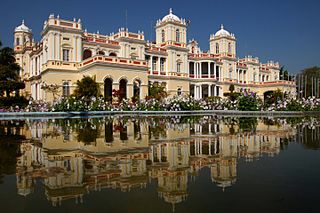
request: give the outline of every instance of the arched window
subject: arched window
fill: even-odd
[[[68,97],[70,94],[70,87],[69,82],[63,82],[63,96]]]
[[[63,61],[69,61],[70,59],[70,50],[68,49],[63,49]]]
[[[180,73],[181,71],[181,62],[177,62],[177,73]]]
[[[163,30],[162,29],[161,34],[162,42],[165,42],[165,31]]]
[[[231,43],[228,43],[228,53],[231,54],[232,50],[232,48]]]
[[[84,49],[83,56],[83,60],[87,59],[88,58],[92,57],[92,51],[88,49],[86,49],[85,51]]]
[[[116,57],[117,57],[117,54],[113,52],[112,51],[109,55],[109,56]]]
[[[176,29],[176,42],[180,42],[180,33],[179,29]]]
[[[102,50],[98,51],[98,53],[96,54],[101,55],[105,55],[104,51],[100,51]]]
[[[182,92],[181,88],[178,88],[177,90],[177,94],[179,97],[182,93]]]
[[[20,38],[18,36],[16,39],[16,45],[20,45]]]
[[[220,44],[216,43],[216,54],[219,54],[219,45]]]

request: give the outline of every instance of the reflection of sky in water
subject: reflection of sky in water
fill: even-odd
[[[38,121],[2,121],[0,126],[1,142],[1,161],[2,166],[0,176],[3,183],[0,187],[0,196],[4,198],[0,203],[8,210],[20,211],[24,209],[33,210],[40,209],[53,211],[55,206],[65,211],[69,209],[82,212],[106,209],[127,212],[165,211],[210,212],[214,209],[234,211],[244,209],[259,209],[264,206],[265,211],[286,210],[290,208],[296,210],[308,204],[307,209],[315,207],[315,190],[320,184],[318,179],[320,170],[316,163],[320,158],[315,150],[320,148],[318,121],[314,119],[246,118],[184,117],[124,118],[78,119]],[[13,173],[17,175],[4,176]]]

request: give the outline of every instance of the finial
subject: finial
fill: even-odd
[[[60,19],[60,15],[58,13],[57,18],[58,19]]]
[[[22,23],[23,26],[25,22],[23,18]]]
[[[222,23],[221,25],[221,29],[224,29],[224,27]]]
[[[169,10],[170,15],[171,14],[173,13],[172,8],[169,9]]]

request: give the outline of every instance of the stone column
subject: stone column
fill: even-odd
[[[158,57],[158,62],[157,63],[158,67],[157,65],[158,69],[158,75],[160,75],[160,59],[162,58]]]
[[[153,56],[151,55],[150,57],[151,65],[150,73],[152,76],[153,72]]]
[[[208,87],[208,96],[211,97],[211,84],[209,84]]]
[[[237,77],[237,81],[239,84],[240,78],[240,70],[238,69],[236,69]]]
[[[60,33],[58,34],[57,49],[58,49],[57,54],[57,60],[61,60],[61,43],[60,45],[61,39],[61,34]]]
[[[71,61],[75,62],[77,58],[77,47],[76,49],[77,45],[77,38],[78,37],[74,36],[74,41],[73,56],[73,60],[68,60]]]
[[[199,62],[199,74],[201,79],[202,77],[202,65],[201,64],[203,63]]]
[[[214,73],[216,80],[217,78],[216,65],[215,61],[214,63]],[[220,74],[219,77],[220,79]]]
[[[213,96],[217,96],[216,93],[216,85],[213,85]]]
[[[211,78],[211,67],[210,69],[211,65],[210,67],[211,63],[212,62],[208,62],[208,78]]]
[[[202,85],[200,85],[199,87],[200,95],[199,93],[200,98],[201,100],[203,96],[202,95]]]

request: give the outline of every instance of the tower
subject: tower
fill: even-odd
[[[236,40],[235,35],[225,30],[223,25],[222,24],[220,30],[210,36],[210,53],[212,54],[216,54],[229,55],[229,57],[231,57],[235,58],[236,56]]]
[[[28,64],[30,59],[29,54],[32,50],[33,40],[32,30],[26,26],[24,21],[23,19],[21,25],[16,27],[14,33],[14,49],[16,61],[19,64],[21,68],[19,74],[22,80],[26,80],[28,78],[29,72],[29,68]],[[26,85],[26,89],[27,91],[27,87]],[[25,92],[22,93],[25,94]]]
[[[168,53],[168,66],[167,68],[169,72],[183,73],[187,73],[188,69],[187,62],[187,55],[188,51],[187,46],[187,25],[186,20],[178,17],[179,16],[174,15],[172,10],[170,7],[169,14],[163,17],[162,20],[158,20],[156,24],[156,44],[161,47],[166,48]]]
[[[19,50],[23,51],[22,50],[23,48],[27,46],[31,46],[32,44],[32,30],[27,27],[24,22],[24,20],[23,19],[21,25],[15,28],[14,35],[14,49],[18,51]]]
[[[224,78],[232,80],[237,78],[236,55],[236,40],[235,35],[225,30],[223,25],[221,25],[221,28],[216,33],[211,35],[210,38],[210,54],[215,54],[221,60],[222,64],[222,73],[221,77]]]

